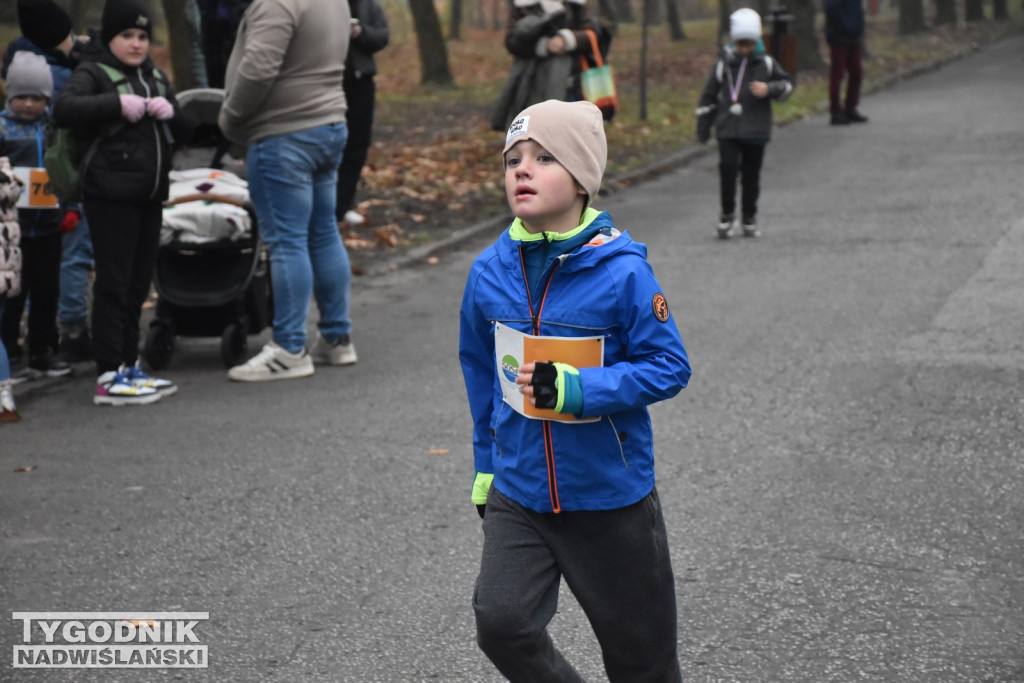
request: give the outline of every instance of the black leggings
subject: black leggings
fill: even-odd
[[[736,209],[736,192],[737,176],[741,175],[742,185],[742,218],[752,218],[756,216],[760,187],[760,174],[766,147],[765,143],[753,143],[742,140],[725,138],[718,140],[720,159],[719,169],[720,173],[721,211],[724,216],[734,214]]]
[[[20,322],[28,300],[27,348],[29,359],[49,354],[56,349],[58,335],[56,322],[62,249],[62,235],[55,230],[51,233],[38,236],[22,237],[21,243],[22,257],[22,289],[17,296],[8,298],[0,327],[0,336],[10,356],[16,359],[20,332]]]
[[[374,116],[376,87],[373,77],[345,78],[343,84],[347,102],[347,114],[348,138],[339,170],[337,187],[336,216],[340,222],[343,218],[345,213],[355,208],[355,197],[362,170],[367,159],[371,141]]]
[[[154,269],[162,218],[162,204],[158,201],[135,203],[112,202],[87,199],[84,204],[93,246],[96,276],[93,289],[92,334],[98,375],[118,368],[120,364],[133,365],[137,359],[140,334],[139,323],[142,305],[148,296]]]

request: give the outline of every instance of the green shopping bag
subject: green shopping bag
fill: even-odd
[[[586,57],[581,57],[581,73],[580,77],[582,92],[585,100],[589,101],[596,105],[601,111],[605,121],[611,121],[617,109],[617,95],[612,67],[604,63],[598,45],[596,34],[593,30],[586,29],[592,48],[592,53],[597,66],[589,67]]]

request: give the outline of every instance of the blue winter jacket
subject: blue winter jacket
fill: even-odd
[[[691,372],[687,354],[664,295],[646,258],[646,247],[616,230],[608,213],[592,211],[597,234],[591,242],[554,260],[542,274],[538,297],[530,294],[525,283],[524,243],[513,239],[508,229],[475,260],[468,277],[460,313],[460,357],[474,425],[475,471],[494,474],[494,487],[521,504],[539,512],[615,509],[637,502],[651,491],[655,482],[652,430],[647,405],[676,395],[688,382]],[[599,417],[599,421],[579,424],[525,418],[503,402],[493,344],[496,321],[525,333],[556,336],[604,336],[604,367],[579,369],[583,398],[582,417]]]
[[[34,121],[27,121],[14,115],[12,111],[5,109],[0,112],[0,156],[8,157],[12,167],[43,168],[44,141],[46,130],[49,123],[49,117],[45,115]],[[58,231],[64,212],[56,208],[38,210],[18,208],[18,217],[22,238],[29,238],[50,235]],[[29,191],[33,191],[30,187],[25,189]]]

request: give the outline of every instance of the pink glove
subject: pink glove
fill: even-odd
[[[146,102],[144,98],[133,94],[121,94],[120,99],[123,116],[130,122],[134,123],[140,120],[146,112]]]
[[[163,97],[157,97],[146,100],[146,113],[159,120],[166,120],[171,119],[174,115],[173,105],[169,101]]]

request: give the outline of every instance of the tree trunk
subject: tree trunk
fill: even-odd
[[[502,0],[493,0],[492,5],[492,30],[499,30],[503,28],[508,16],[508,11],[505,2]]]
[[[674,42],[686,39],[686,37],[682,22],[678,0],[665,0],[665,7],[670,38]]]
[[[730,25],[729,17],[731,12],[730,7],[729,0],[719,0],[718,4],[719,12],[718,46],[722,46],[729,39]]]
[[[819,71],[825,67],[825,63],[822,57],[818,35],[815,25],[815,0],[794,0],[787,5],[794,19],[787,32],[795,37],[796,67],[798,71]]]
[[[73,29],[76,33],[85,33],[86,15],[89,8],[89,0],[71,0],[69,10],[72,21]]]
[[[965,19],[967,22],[971,22],[984,20],[983,0],[965,0]]]
[[[598,8],[598,17],[604,25],[605,25],[611,30],[613,35],[617,35],[617,28],[618,18],[611,0],[598,0],[597,6]]]
[[[414,30],[416,34],[421,65],[421,83],[427,85],[451,86],[454,81],[449,65],[446,44],[443,38],[440,20],[432,0],[410,0],[410,8],[413,16]]]
[[[631,3],[627,0],[611,0],[614,7],[614,15],[619,23],[636,23],[636,17]]]
[[[168,37],[172,72],[170,76],[176,90],[180,92],[197,86],[192,77],[192,47],[189,43],[189,31],[185,17],[185,8],[186,0],[162,0]]]
[[[993,19],[1001,21],[1009,19],[1007,0],[993,0]]]
[[[923,0],[899,0],[899,33],[905,35],[922,31],[925,29]]]
[[[456,41],[461,40],[462,9],[463,9],[462,0],[451,0],[449,22],[449,40]]]
[[[936,9],[935,22],[936,25],[947,25],[956,23],[956,0],[935,0]]]

